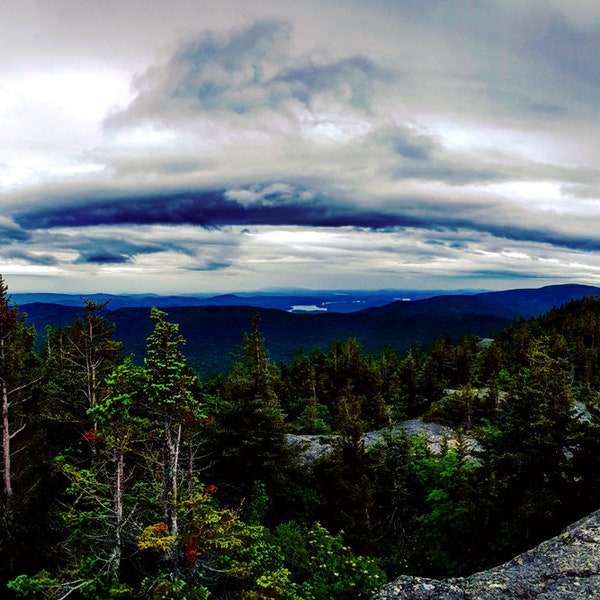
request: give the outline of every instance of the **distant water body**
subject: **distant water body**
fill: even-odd
[[[293,305],[287,312],[326,312],[328,308],[320,307],[314,304],[313,304],[311,305]]]

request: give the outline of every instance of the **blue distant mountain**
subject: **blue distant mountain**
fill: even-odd
[[[249,306],[303,312],[307,311],[306,307],[314,307],[314,311],[340,312],[344,313],[355,312],[367,308],[384,305],[399,300],[418,300],[444,293],[439,291],[388,290],[370,291],[320,291],[296,289],[294,290],[278,290],[234,293],[217,295],[204,294],[196,295],[172,295],[164,296],[153,294],[131,294],[127,295],[93,294],[23,293],[12,294],[13,300],[22,305],[39,302],[81,307],[84,298],[99,303],[109,301],[109,309],[153,307],[163,308],[189,306]],[[467,293],[464,291],[452,293]]]
[[[417,344],[426,349],[440,336],[448,336],[455,342],[467,335],[491,337],[512,321],[521,317],[539,316],[552,308],[586,296],[600,296],[600,288],[580,285],[560,285],[541,288],[467,294],[448,294],[408,301],[402,299],[378,305],[363,292],[348,298],[349,303],[363,299],[372,306],[353,311],[290,312],[292,302],[318,306],[316,295],[272,296],[266,294],[244,296],[232,295],[193,299],[207,304],[177,304],[183,297],[89,295],[88,299],[98,301],[110,299],[105,316],[116,324],[116,338],[124,343],[125,353],[133,353],[135,361],[141,362],[145,352],[146,337],[151,333],[153,324],[149,317],[150,307],[155,305],[168,311],[168,320],[180,324],[180,330],[186,339],[184,352],[203,376],[230,370],[245,331],[249,330],[253,315],[258,311],[261,318],[261,327],[271,359],[275,362],[292,360],[298,351],[309,352],[315,349],[327,350],[334,341],[355,337],[365,351],[377,353],[388,347],[402,354]],[[14,298],[42,337],[46,326],[68,326],[82,309],[81,297],[52,295],[53,302],[23,302],[23,295],[15,294]],[[270,307],[269,303],[277,304],[284,298],[283,307]],[[324,292],[321,299],[330,297]],[[31,299],[39,295],[27,295]]]

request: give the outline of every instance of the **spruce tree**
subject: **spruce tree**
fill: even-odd
[[[179,325],[165,320],[167,313],[156,308],[152,308],[151,317],[155,322],[154,330],[147,340],[147,352],[145,362],[148,401],[156,411],[157,417],[162,423],[161,497],[161,503],[164,521],[170,533],[176,539],[178,535],[178,516],[177,512],[180,457],[182,445],[182,437],[186,416],[201,413],[201,407],[192,394],[192,389],[196,378],[179,347],[186,341],[179,332]],[[178,549],[174,548],[171,554],[171,567],[174,575],[179,571],[178,560]]]

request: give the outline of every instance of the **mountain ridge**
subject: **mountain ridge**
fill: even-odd
[[[416,345],[427,348],[439,337],[447,336],[456,342],[468,335],[491,337],[515,319],[539,316],[552,308],[589,295],[600,296],[600,288],[575,284],[471,294],[444,295],[410,302],[399,301],[350,313],[339,312],[295,313],[279,309],[242,305],[205,306],[160,306],[168,312],[168,320],[180,324],[180,330],[186,341],[183,351],[197,370],[204,376],[227,371],[236,359],[236,353],[255,313],[260,313],[260,325],[272,362],[292,361],[298,351],[327,350],[333,342],[354,337],[366,352],[377,353],[389,348],[399,353],[405,353]],[[135,307],[120,306],[113,308],[109,304],[105,312],[107,319],[115,323],[115,338],[123,342],[126,353],[132,353],[135,361],[141,361],[145,353],[146,338],[152,331],[149,306]],[[48,326],[68,326],[82,310],[82,306],[66,306],[58,304],[34,302],[20,305],[40,334]]]
[[[100,303],[109,301],[112,309],[124,307],[148,307],[169,308],[175,306],[253,306],[263,308],[277,308],[283,310],[292,310],[295,305],[317,305],[320,310],[324,309],[330,312],[356,312],[364,308],[386,305],[398,298],[409,298],[414,301],[442,294],[442,291],[396,290],[303,290],[279,290],[271,293],[265,291],[212,294],[161,295],[155,294],[110,294],[102,293],[80,294],[44,293],[12,293],[12,299],[20,305],[42,302],[74,306],[81,306],[84,299]]]

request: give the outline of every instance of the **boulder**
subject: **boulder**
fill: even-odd
[[[502,565],[467,577],[438,580],[407,576],[402,576],[382,589],[372,600],[510,600],[572,600],[600,598],[600,510],[566,528],[562,533]]]

